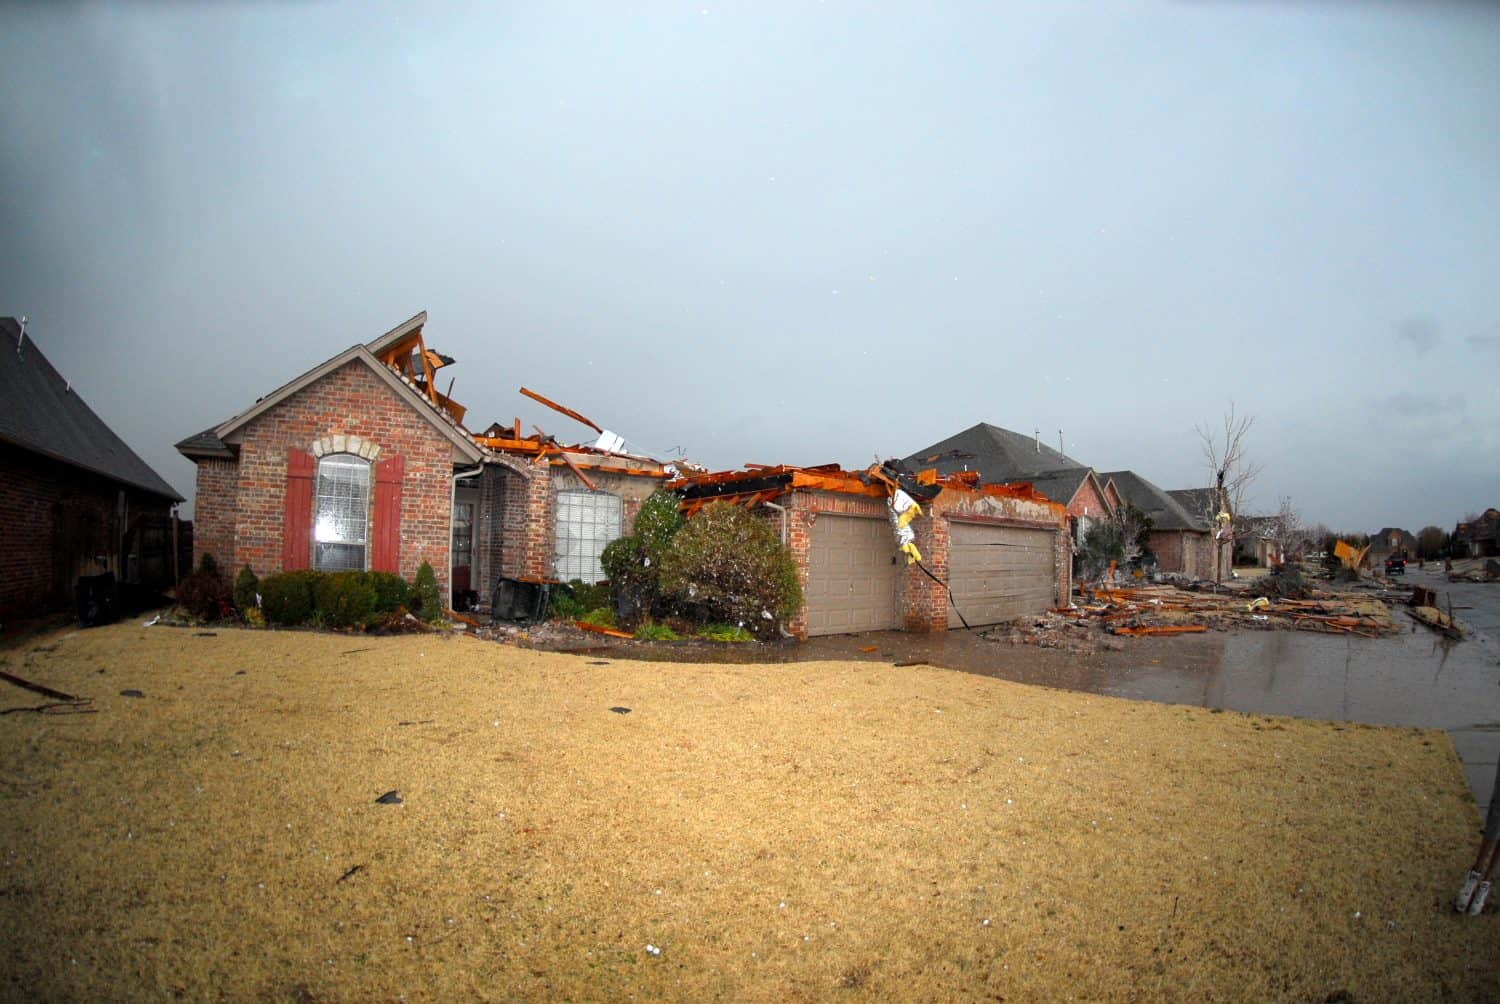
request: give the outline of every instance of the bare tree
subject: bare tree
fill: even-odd
[[[1283,497],[1280,501],[1278,513],[1270,525],[1270,534],[1276,546],[1280,560],[1284,561],[1291,557],[1309,539],[1309,533],[1303,523],[1290,498]]]
[[[1232,400],[1218,429],[1207,423],[1196,426],[1213,488],[1213,502],[1218,510],[1208,515],[1215,532],[1215,540],[1221,545],[1227,543],[1231,554],[1235,535],[1233,517],[1241,512],[1246,491],[1261,472],[1261,465],[1251,462],[1246,453],[1246,440],[1254,421],[1254,415],[1238,415]],[[1215,581],[1223,580],[1222,555],[1224,547],[1215,547]]]

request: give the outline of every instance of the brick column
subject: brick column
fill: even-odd
[[[524,547],[523,577],[537,579],[553,577],[552,488],[549,463],[545,457],[539,457],[531,463],[531,477],[520,486],[525,501],[522,519]]]
[[[906,568],[902,596],[902,619],[905,630],[918,633],[947,631],[948,596],[946,589],[914,565]],[[936,503],[910,524],[916,535],[916,544],[923,557],[923,565],[940,580],[947,583],[949,570],[949,527],[947,517],[937,510]]]
[[[806,594],[809,582],[811,534],[816,515],[810,508],[810,499],[803,493],[795,492],[779,500],[786,507],[787,533],[787,545],[796,564],[799,582],[804,594],[803,607],[784,625],[798,640],[806,640],[808,625]]]

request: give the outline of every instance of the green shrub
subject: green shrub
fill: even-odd
[[[588,584],[577,578],[568,583],[553,585],[549,595],[549,617],[570,620],[584,619],[588,612],[610,606],[610,588],[608,583]]]
[[[772,634],[779,623],[799,611],[803,598],[793,557],[764,520],[737,506],[715,502],[685,524],[673,538],[661,563],[660,580],[663,595],[701,623],[730,623],[757,635]]]
[[[637,640],[654,641],[678,641],[680,637],[675,630],[665,624],[647,621],[637,628],[634,635]]]
[[[410,603],[412,612],[426,622],[436,622],[444,617],[441,596],[434,571],[429,562],[424,560],[419,568],[411,592]]]
[[[369,572],[366,579],[374,593],[374,603],[372,613],[377,614],[388,614],[408,606],[411,587],[397,574],[386,572]]]
[[[364,571],[343,571],[323,574],[314,583],[314,604],[317,621],[328,627],[363,627],[374,611],[376,599],[375,590]]]
[[[671,492],[658,490],[644,501],[633,522],[634,534],[609,543],[601,555],[601,564],[610,581],[617,606],[648,617],[665,613],[666,609],[660,586],[660,572],[663,560],[673,539],[685,523],[679,511],[680,498]]]
[[[247,563],[236,578],[233,589],[233,600],[235,608],[243,618],[247,615],[248,611],[258,606],[256,596],[260,581]]]
[[[576,620],[597,626],[608,628],[615,628],[616,624],[613,610],[608,607],[601,607],[588,611]]]
[[[698,637],[709,641],[730,643],[754,641],[754,635],[740,626],[725,624],[709,624],[698,631]]]
[[[183,579],[177,588],[178,603],[196,619],[209,622],[221,620],[229,617],[234,609],[232,591],[228,583],[224,581],[213,564],[211,557],[206,554],[200,568]]]
[[[310,622],[314,612],[314,585],[319,573],[305,570],[300,570],[269,576],[261,581],[262,610],[266,619],[270,624],[282,626],[294,626]]]

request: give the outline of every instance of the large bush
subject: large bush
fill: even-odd
[[[548,617],[570,620],[582,620],[592,611],[608,607],[610,599],[610,583],[587,584],[580,579],[574,579],[569,582],[553,585],[549,592]]]
[[[763,636],[769,634],[801,608],[803,598],[793,557],[764,520],[737,506],[716,501],[684,525],[672,539],[661,561],[660,580],[662,595],[698,621],[729,623]]]
[[[665,612],[660,581],[662,563],[674,537],[685,523],[679,511],[680,498],[672,493],[659,489],[644,501],[634,520],[632,535],[620,538],[607,545],[601,555],[601,564],[612,585],[617,607],[642,616],[659,616]]]

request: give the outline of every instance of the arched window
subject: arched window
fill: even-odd
[[[314,504],[313,567],[322,571],[363,570],[367,567],[367,551],[370,499],[370,463],[352,454],[324,455],[317,464]]]
[[[618,497],[605,492],[577,491],[561,491],[556,497],[556,527],[555,577],[563,581],[578,579],[588,583],[596,583],[605,578],[599,559],[605,545],[621,536],[621,503]]]

